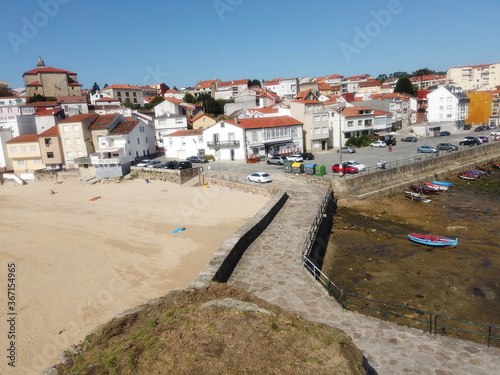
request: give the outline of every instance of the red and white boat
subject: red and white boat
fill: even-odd
[[[446,247],[450,247],[455,248],[458,243],[458,238],[453,238],[455,239],[445,237],[428,234],[408,234],[408,239],[412,241],[417,243],[431,246]]]
[[[430,182],[423,182],[424,185],[436,190],[445,192],[446,191],[447,191],[449,187],[448,186],[444,186],[439,184],[435,184]]]

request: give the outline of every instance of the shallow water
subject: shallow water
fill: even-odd
[[[500,170],[495,170],[493,174],[476,181],[467,181],[457,178],[450,179],[455,184],[448,191],[431,196],[432,202],[428,204],[412,201],[399,194],[392,197],[359,202],[350,207],[342,203],[339,207],[322,270],[331,280],[345,291],[354,294],[427,311],[433,314],[440,314],[482,323],[500,326]],[[448,249],[428,247],[410,242],[407,238],[408,233],[431,233],[460,239],[456,249]]]

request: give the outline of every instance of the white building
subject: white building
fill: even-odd
[[[449,85],[444,85],[439,87],[427,95],[427,119],[429,123],[451,122],[455,123],[455,128],[461,128],[464,124],[465,119],[468,117],[468,104],[471,100],[463,93],[461,88]],[[453,129],[445,129],[448,130],[455,130]]]
[[[137,160],[141,158],[147,158],[156,154],[155,138],[153,130],[146,124],[142,121],[124,117],[118,114],[116,115],[107,115],[99,116],[90,127],[95,148],[95,152],[90,154],[90,160],[96,171],[96,177],[100,178],[107,177],[117,177],[125,175],[130,172],[130,166]]]
[[[7,128],[11,127],[16,124],[16,116],[20,116],[22,114],[21,107],[26,104],[26,97],[0,97],[0,128]]]
[[[477,65],[457,67],[450,68],[447,72],[447,79],[457,86],[461,87],[463,91],[468,91],[480,89],[491,90],[495,89],[496,87],[500,85],[500,63],[495,63],[493,64]]]
[[[104,95],[102,96],[112,97],[120,100],[123,104],[128,100],[134,105],[144,105],[144,100],[143,91],[141,87],[129,85],[119,84],[108,86],[102,89],[100,93]]]
[[[206,151],[206,144],[204,141],[203,129],[197,129],[195,130],[180,130],[167,135],[167,136],[162,137],[162,144],[164,145],[165,157],[178,160],[184,160],[189,156],[204,156]]]

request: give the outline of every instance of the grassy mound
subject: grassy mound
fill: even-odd
[[[242,291],[223,284],[214,284],[205,288],[176,291],[134,310],[127,315],[114,319],[91,334],[76,349],[66,353],[64,362],[55,366],[58,374],[236,374],[363,374],[363,356],[344,332],[328,326],[307,321]]]

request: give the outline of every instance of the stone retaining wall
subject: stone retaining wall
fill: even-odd
[[[208,284],[213,281],[218,282],[227,282],[237,264],[244,253],[250,245],[265,229],[273,219],[288,199],[288,194],[285,192],[281,192],[274,195],[272,199],[248,222],[227,239],[214,255],[208,265],[203,269],[190,287],[200,288]]]
[[[131,174],[138,178],[162,181],[166,181],[178,184],[183,184],[200,174],[201,168],[199,167],[195,167],[181,170],[161,169],[157,168],[153,168],[131,167]]]

